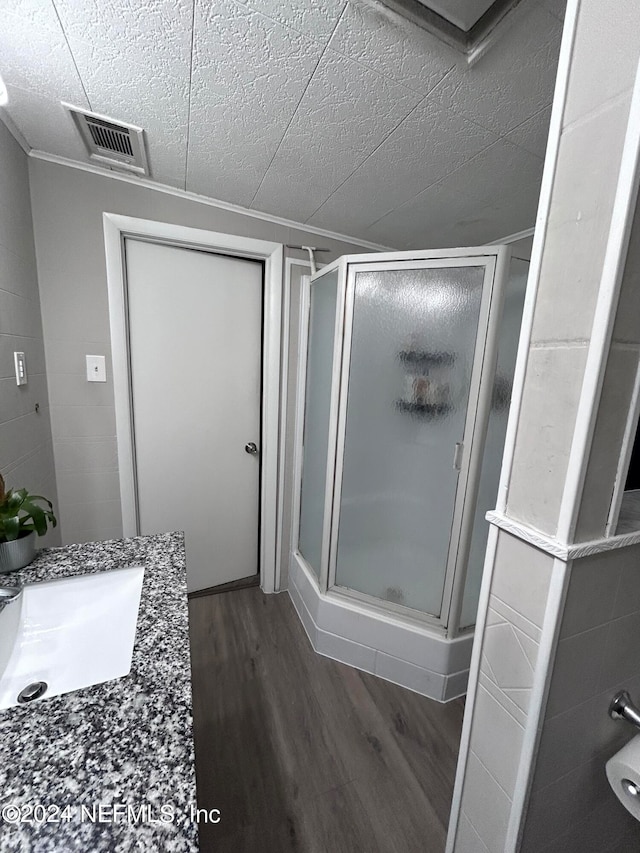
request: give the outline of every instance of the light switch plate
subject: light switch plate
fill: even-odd
[[[25,353],[23,352],[14,352],[14,359],[16,382],[18,386],[26,385],[28,380]]]
[[[106,382],[106,367],[105,356],[97,355],[86,355],[86,359],[87,381],[92,382]]]

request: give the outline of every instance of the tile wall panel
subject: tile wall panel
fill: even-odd
[[[630,832],[634,845],[640,846],[640,826],[632,821],[611,791],[605,775],[605,762],[634,735],[633,729],[622,722],[610,720],[607,711],[611,698],[620,689],[628,689],[636,702],[640,702],[640,546],[633,546],[573,561],[557,652],[550,682],[549,692],[521,853],[535,853],[562,850],[566,853],[582,853],[586,850],[607,852],[615,849]]]
[[[2,203],[0,214],[0,469],[9,487],[25,487],[52,500],[59,516],[51,432],[48,394],[28,178],[27,157],[0,121],[0,196]],[[14,351],[25,352],[28,376],[27,385],[18,387],[15,380]],[[60,544],[59,528],[37,541],[39,546]]]

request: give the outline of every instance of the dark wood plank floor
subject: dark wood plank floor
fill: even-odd
[[[441,853],[444,849],[463,712],[462,700],[443,705],[314,653],[287,594],[266,596],[254,588],[190,600],[196,763],[199,808],[222,810],[219,825],[199,825],[201,853]]]

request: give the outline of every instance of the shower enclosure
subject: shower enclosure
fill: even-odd
[[[291,551],[290,592],[315,648],[319,651],[444,701],[464,692],[488,531],[485,513],[495,505],[529,263],[513,258],[505,245],[466,249],[345,256],[312,277],[306,295],[298,421],[297,516]]]

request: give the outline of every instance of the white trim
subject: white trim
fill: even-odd
[[[0,119],[4,124],[11,135],[27,156],[30,156],[32,150],[25,138],[11,117],[6,108],[0,107]]]
[[[556,559],[553,565],[540,641],[537,654],[530,699],[508,824],[504,851],[516,851],[521,839],[529,794],[533,780],[536,756],[541,735],[548,694],[560,631],[561,619],[564,608],[571,571],[566,562]]]
[[[450,533],[450,538],[440,618],[450,635],[459,634],[459,623],[451,621],[453,596],[462,598],[461,575],[462,565],[459,560],[460,549],[465,550],[472,529],[475,510],[468,502],[468,493],[476,488],[482,462],[483,450],[483,425],[480,426],[480,437],[476,432],[479,412],[490,405],[493,382],[493,376],[487,377],[485,373],[485,359],[488,347],[494,346],[488,338],[492,324],[492,314],[495,308],[494,295],[496,282],[498,249],[485,263],[481,299],[476,336],[473,348],[468,396],[462,438],[462,463],[458,473]],[[452,610],[457,611],[457,600]]]
[[[462,612],[468,569],[468,563],[475,522],[475,517],[494,388],[498,354],[500,325],[502,319],[505,295],[509,279],[511,252],[508,246],[499,246],[497,252],[490,283],[485,280],[484,287],[489,293],[489,307],[483,332],[483,348],[477,340],[474,355],[474,362],[479,371],[479,386],[477,390],[473,423],[468,428],[470,438],[469,445],[465,450],[468,460],[457,543],[453,561],[452,584],[446,622],[449,632],[455,635],[460,634],[460,619]]]
[[[487,548],[479,600],[470,665],[470,670],[457,766],[452,801],[445,853],[454,853],[458,824],[460,815],[465,774],[470,748],[471,732],[480,672],[481,658],[497,546],[498,530],[492,525],[489,530]]]
[[[326,464],[325,489],[321,559],[319,570],[320,588],[326,591],[328,586],[330,556],[333,538],[332,532],[333,512],[335,497],[335,460],[338,447],[338,436],[339,416],[341,408],[341,394],[340,381],[345,337],[347,269],[344,257],[337,260],[337,267],[327,268],[311,277],[310,288],[323,276],[337,271],[337,288],[332,363],[332,370]]]
[[[553,187],[557,165],[562,127],[580,0],[569,0],[564,25],[544,169],[537,215],[520,338],[514,376],[512,399],[506,434],[503,461],[497,500],[497,513],[503,516],[506,505],[522,401],[538,286],[540,275]],[[482,649],[499,533],[493,522],[490,528],[478,609],[462,735],[445,853],[454,853],[462,799],[480,669]],[[518,825],[526,803],[526,795],[521,799],[518,789],[518,802],[521,806]],[[512,807],[509,826],[516,820]],[[528,790],[529,780],[527,775],[526,785]]]
[[[566,561],[577,559],[640,544],[640,530],[619,535],[607,536],[594,540],[570,544],[561,542],[543,533],[497,511],[491,511],[485,516],[489,523],[517,537],[556,558]]]
[[[640,177],[640,64],[637,69],[626,132],[610,226],[584,375],[558,520],[557,535],[561,541],[571,541],[574,537],[578,522],[582,493],[590,461],[590,454],[607,364],[620,289],[624,271],[630,234],[636,207]]]
[[[315,651],[326,656],[385,679],[441,702],[449,701],[459,695],[466,685],[472,642],[471,634],[461,638],[446,639],[440,630],[408,622],[395,614],[377,612],[360,602],[350,601],[335,595],[321,592],[315,577],[299,554],[292,554],[289,571],[290,581],[288,591]]]
[[[302,279],[301,286],[298,343],[299,355],[297,375],[295,413],[293,489],[291,535],[289,546],[289,556],[298,550],[300,523],[301,491],[303,451],[304,425],[304,416],[306,397],[306,369],[308,350],[310,302],[310,277],[306,276]]]
[[[479,246],[470,246],[453,248],[380,252],[373,256],[369,253],[361,253],[341,256],[340,260],[344,259],[347,265],[358,264],[396,263],[400,264],[404,263],[406,267],[415,261],[464,258],[469,257],[496,257],[498,245],[483,244]],[[323,268],[325,272],[339,261],[335,261]]]
[[[385,614],[394,614],[400,619],[405,621],[409,624],[421,624],[441,633],[443,637],[447,635],[447,631],[440,618],[426,612],[413,609],[407,606],[383,599],[348,587],[336,585],[332,582],[328,584],[327,594],[333,597],[362,604],[370,611]]]
[[[331,473],[327,478],[327,491],[325,507],[333,505],[327,536],[329,555],[327,582],[321,575],[321,589],[329,588],[332,593],[346,599],[366,601],[370,597],[336,585],[336,556],[343,473],[354,303],[355,277],[360,272],[396,271],[404,269],[437,269],[466,266],[484,267],[482,293],[474,351],[476,356],[480,350],[484,357],[491,314],[494,307],[493,297],[498,256],[504,257],[509,249],[484,247],[478,252],[473,248],[466,249],[380,254],[374,256],[347,256],[340,272],[341,280],[347,287],[343,291],[344,333],[341,340],[337,340],[334,353],[333,390],[340,402],[335,450],[330,447],[329,459],[334,460]],[[475,445],[477,455],[478,444],[474,442],[474,428],[480,395],[483,363],[474,358],[463,431],[459,439],[464,445],[463,463],[457,479],[440,615],[424,614],[422,620],[435,626],[447,626],[456,566],[456,558],[464,515],[466,490],[469,484],[469,473]],[[457,626],[449,626],[452,633],[457,634]],[[491,395],[490,382],[484,393]],[[389,610],[396,609],[384,602]],[[325,273],[335,265],[323,269]]]
[[[275,591],[281,591],[281,574],[284,549],[283,534],[283,523],[287,485],[285,475],[285,453],[287,434],[287,415],[288,395],[290,340],[289,327],[291,318],[290,311],[292,267],[297,266],[311,270],[310,262],[288,257],[285,261],[285,270],[282,297],[282,328],[280,400],[279,453],[278,498],[278,525],[276,549]]]
[[[103,214],[112,351],[115,407],[123,529],[124,537],[137,534],[135,473],[134,462],[126,306],[126,273],[123,247],[124,237],[145,238],[192,248],[202,248],[265,262],[264,300],[262,433],[260,578],[263,592],[274,592],[276,587],[275,566],[277,531],[278,442],[282,277],[283,249],[281,244],[108,213]]]
[[[135,176],[99,167],[93,164],[84,163],[30,148],[27,153],[33,158],[125,182],[148,189],[253,218],[301,231],[321,236],[344,243],[360,246],[375,251],[391,251],[390,247],[291,220],[264,212],[243,207],[232,203],[202,195],[194,192],[159,183],[148,178]]]
[[[546,238],[547,227],[551,206],[552,191],[557,167],[564,112],[569,82],[569,76],[575,38],[580,0],[568,0],[560,52],[549,132],[534,235],[520,337],[513,382],[513,390],[505,441],[502,467],[497,499],[497,511],[504,512],[507,504],[508,490],[513,464],[518,424],[520,417],[538,287]]]
[[[494,241],[489,242],[487,245],[501,245],[510,244],[534,235],[535,231],[535,227],[531,227],[515,233]]]
[[[343,329],[343,338],[339,343],[339,347],[334,354],[334,380],[338,386],[339,401],[336,432],[337,436],[337,444],[334,456],[332,489],[333,493],[331,528],[334,532],[330,541],[326,590],[335,586],[338,537],[341,511],[343,478],[345,451],[346,423],[352,349],[355,296],[354,273],[348,263],[344,268],[345,286],[343,301],[344,320]],[[342,595],[358,595],[356,591],[343,588]],[[364,266],[354,268],[362,270]],[[339,369],[335,370],[336,363]]]
[[[520,539],[554,557],[562,559],[568,559],[569,550],[568,546],[551,537],[512,518],[497,511],[489,511],[485,517],[489,523]]]

